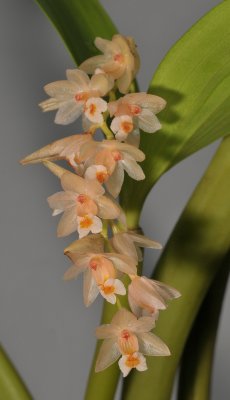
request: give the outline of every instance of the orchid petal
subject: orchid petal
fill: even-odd
[[[81,148],[82,144],[92,140],[91,135],[87,134],[77,134],[79,135],[74,135],[55,141],[49,145],[45,146],[29,155],[19,162],[24,165],[30,163],[35,163],[43,161],[44,159],[49,160],[55,160],[61,159],[68,158],[70,154],[76,154]]]
[[[84,194],[89,195],[89,197],[95,198],[95,197],[103,194],[104,190],[101,185],[97,182],[89,182],[83,178],[76,175],[70,172],[66,172],[62,177],[61,179],[61,183],[64,190],[69,191],[76,192],[80,194]]]
[[[118,253],[124,254],[135,259],[137,259],[137,255],[136,248],[132,241],[127,233],[116,233],[112,238],[112,243],[115,249]]]
[[[161,339],[152,333],[139,333],[138,336],[138,340],[140,348],[140,352],[144,354],[144,355],[155,356],[169,356],[170,354],[169,348],[167,346]]]
[[[90,89],[99,93],[100,97],[102,97],[106,95],[111,88],[110,82],[107,77],[106,74],[98,73],[100,74],[93,75],[91,79],[90,85]]]
[[[42,110],[44,112],[52,111],[58,109],[64,102],[65,101],[58,99],[54,98],[50,98],[46,100],[39,103],[39,106]]]
[[[131,310],[135,316],[139,318],[142,314],[142,309],[137,303],[134,295],[131,294],[133,293],[128,292],[128,299],[129,305]]]
[[[119,334],[119,329],[111,324],[105,324],[96,328],[96,337],[99,339],[107,339],[115,337]]]
[[[56,114],[54,122],[58,124],[65,125],[69,124],[75,121],[81,114],[83,110],[83,106],[78,104],[77,103],[76,101],[71,99],[72,100],[67,101],[59,106],[59,110]]]
[[[155,285],[157,286],[157,290],[162,297],[163,298],[166,300],[171,300],[175,298],[179,298],[181,295],[181,293],[172,287],[167,285],[163,283],[158,281],[152,280]]]
[[[144,160],[145,158],[145,154],[139,149],[131,145],[126,143],[122,143],[115,141],[113,141],[103,140],[100,145],[105,148],[109,149],[112,151],[119,151],[123,153],[127,153],[137,161],[140,162]]]
[[[149,133],[153,133],[160,129],[161,129],[161,124],[155,114],[150,111],[145,109],[142,112],[138,117],[138,121],[140,129],[141,129],[145,132]]]
[[[89,74],[93,74],[97,67],[103,68],[103,65],[108,61],[108,57],[103,55],[97,55],[86,60],[81,64],[80,64],[79,68]]]
[[[113,327],[117,327],[121,330],[125,328],[128,329],[132,329],[135,325],[137,321],[137,319],[133,313],[124,308],[121,308],[114,316],[112,319],[111,324]]]
[[[125,71],[124,72],[121,77],[117,80],[117,85],[120,92],[120,93],[124,94],[127,93],[128,90],[131,83],[133,79],[133,71],[129,68],[126,67]]]
[[[129,274],[136,274],[137,270],[136,265],[137,264],[136,260],[128,256],[115,253],[104,253],[104,256],[113,262],[114,265],[116,269],[124,273]]]
[[[119,195],[124,179],[124,170],[122,164],[118,162],[112,174],[109,178],[105,183],[105,185],[110,194],[115,198]]]
[[[75,265],[73,265],[65,272],[63,277],[65,281],[72,280],[77,278],[79,274],[85,271],[85,268],[80,268]]]
[[[98,37],[97,36],[94,42],[95,46],[103,53],[119,53],[120,49],[120,47],[113,41]]]
[[[115,340],[113,339],[105,339],[100,348],[96,363],[95,370],[95,372],[99,372],[107,368],[115,362],[119,358],[121,354],[119,350],[118,346]]]
[[[50,207],[51,208],[55,210],[60,210],[60,212],[70,208],[76,205],[76,194],[72,192],[67,192],[61,191],[49,196],[47,200]]]
[[[65,210],[59,222],[57,229],[57,236],[60,237],[68,236],[70,234],[76,231],[77,229],[77,215],[75,206],[70,208]]]
[[[66,74],[68,81],[73,82],[74,82],[76,90],[76,92],[78,91],[82,91],[84,92],[89,90],[90,79],[87,74],[83,71],[79,69],[67,69],[66,72]]]
[[[157,249],[162,249],[162,245],[159,243],[148,238],[143,235],[138,234],[134,232],[128,232],[128,234],[133,241],[137,244],[137,246],[141,247],[145,247]]]
[[[135,332],[139,334],[139,333],[143,333],[148,332],[154,328],[155,326],[155,318],[150,317],[146,316],[144,316],[139,318],[136,325]]]
[[[143,171],[141,167],[137,164],[135,160],[127,154],[125,154],[124,157],[125,158],[121,161],[123,165],[125,170],[131,178],[132,178],[139,181],[145,179],[145,176]]]
[[[94,279],[90,270],[89,268],[88,270],[86,270],[84,274],[83,287],[83,293],[84,303],[86,307],[90,306],[94,301],[99,293],[99,290],[97,285]]]
[[[118,362],[119,367],[123,375],[123,378],[125,378],[130,372],[132,368],[127,366],[126,364],[126,360],[128,356],[127,355],[123,355]]]
[[[96,201],[98,208],[98,216],[103,219],[114,219],[118,217],[120,213],[120,209],[116,203],[112,200],[105,196],[101,196],[97,198]]]
[[[65,254],[71,257],[72,256],[76,255],[89,254],[89,253],[94,254],[103,253],[104,249],[104,238],[99,234],[92,234],[80,240],[76,240],[71,244],[64,250],[64,254]]]
[[[68,100],[73,97],[76,93],[76,86],[74,82],[70,82],[65,80],[61,80],[63,81],[58,81],[50,83],[44,86],[45,91],[50,97],[55,98],[59,100]]]

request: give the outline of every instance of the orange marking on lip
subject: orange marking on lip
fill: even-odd
[[[130,368],[134,368],[138,365],[140,364],[140,360],[135,356],[131,355],[129,355],[126,360],[125,362],[126,366]]]
[[[107,175],[107,172],[101,171],[100,171],[96,173],[96,177],[97,179],[100,183],[104,183],[106,181],[108,173]]]
[[[113,294],[115,290],[115,288],[112,284],[111,286],[103,286],[102,291],[103,289],[103,291],[106,295]]]
[[[130,133],[133,129],[133,123],[128,121],[125,121],[121,123],[121,126],[123,130],[127,133]]]
[[[96,112],[97,108],[95,104],[91,103],[93,104],[90,104],[89,109],[89,113],[93,116]]]
[[[89,228],[92,224],[93,223],[92,219],[88,216],[85,216],[85,218],[84,216],[80,222],[80,228],[85,229],[85,228]]]

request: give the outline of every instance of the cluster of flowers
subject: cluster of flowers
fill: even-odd
[[[52,172],[59,177],[63,190],[49,197],[48,202],[55,215],[63,213],[57,228],[57,236],[62,237],[77,231],[80,238],[66,248],[64,252],[74,264],[64,274],[64,280],[75,279],[80,273],[84,273],[83,294],[85,305],[89,307],[100,293],[110,304],[116,304],[118,308],[110,324],[99,326],[96,331],[97,338],[104,340],[99,353],[96,365],[97,372],[106,368],[119,359],[119,367],[125,377],[133,367],[142,372],[147,369],[145,355],[165,356],[170,354],[168,347],[150,331],[154,328],[159,311],[167,308],[167,301],[179,297],[178,291],[162,283],[137,274],[137,264],[142,258],[141,247],[160,249],[160,244],[127,228],[124,212],[115,200],[119,194],[124,180],[124,170],[132,179],[139,180],[146,178],[138,162],[144,161],[145,155],[139,148],[140,129],[146,132],[153,133],[161,127],[156,115],[165,107],[165,101],[160,97],[144,93],[132,93],[133,80],[139,68],[139,59],[133,39],[116,34],[111,41],[96,37],[95,45],[104,54],[89,58],[76,69],[67,71],[67,80],[59,81],[46,85],[44,89],[50,98],[40,104],[43,111],[57,110],[55,122],[63,125],[71,123],[81,115],[84,133],[66,137],[40,149],[22,160],[22,164],[42,162]],[[131,312],[121,306],[118,296],[125,296],[126,292]],[[73,173],[52,161],[66,160],[72,168]],[[105,134],[105,140],[97,141],[93,136],[98,128]]]

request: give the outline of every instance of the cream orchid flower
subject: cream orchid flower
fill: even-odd
[[[111,323],[99,326],[96,330],[96,335],[98,339],[105,339],[102,344],[97,358],[95,370],[97,372],[104,370],[116,361],[121,355],[122,357],[119,362],[119,366],[125,377],[133,367],[141,370],[146,370],[145,358],[142,355],[157,356],[166,356],[170,355],[170,351],[163,341],[152,333],[150,331],[155,327],[155,320],[150,317],[142,317],[138,319],[135,315],[122,307],[113,317]]]
[[[105,140],[98,143],[94,142],[95,153],[90,157],[88,159],[85,164],[85,178],[94,180],[96,179],[101,183],[105,183],[106,188],[112,196],[116,198],[120,192],[124,178],[124,171],[126,171],[130,177],[136,180],[143,180],[145,176],[141,168],[137,163],[137,161],[143,161],[145,157],[144,153],[140,150],[131,145],[113,140]],[[90,146],[92,148],[91,144],[86,144],[83,149],[83,155],[84,153],[84,149],[89,151]]]
[[[90,122],[101,124],[103,121],[102,113],[107,110],[107,104],[105,100],[101,99],[101,97],[105,96],[111,88],[111,84],[105,74],[99,73],[95,75],[90,79],[86,73],[78,69],[66,70],[67,80],[58,81],[48,84],[44,87],[45,92],[50,96],[50,99],[44,101],[39,104],[43,111],[49,111],[58,109],[55,119],[55,123],[65,125],[73,122],[83,113]]]
[[[134,258],[138,261],[142,261],[143,257],[142,258],[142,253],[139,249],[143,247],[157,249],[162,249],[162,248],[161,244],[148,238],[143,235],[138,234],[133,231],[126,231],[128,232],[123,232],[115,233],[111,239],[111,242],[114,249],[120,253],[125,254]]]
[[[95,46],[104,54],[92,57],[83,62],[79,67],[81,69],[89,74],[93,74],[97,68],[102,70],[109,75],[116,79],[118,88],[121,93],[127,93],[130,85],[136,74],[139,69],[140,63],[139,56],[136,50],[136,46],[133,38],[124,36],[117,34],[113,36],[111,41],[109,40],[98,37],[95,40]]]
[[[164,310],[167,306],[167,301],[180,297],[181,295],[177,290],[161,282],[155,280],[149,279],[144,276],[139,276],[130,276],[132,281],[128,287],[128,299],[130,307],[133,313],[138,316],[145,315],[152,316],[157,318],[159,310]]]
[[[57,215],[63,212],[64,213],[59,222],[57,232],[58,237],[67,236],[77,230],[80,238],[86,235],[90,232],[95,233],[101,232],[102,228],[102,224],[100,218],[105,219],[114,219],[119,217],[120,209],[115,202],[103,195],[105,191],[103,188],[97,181],[88,181],[68,171],[61,175],[61,184],[64,191],[56,193],[48,198],[49,206],[54,210],[52,215]]]
[[[117,277],[118,273],[130,274],[136,271],[136,261],[127,256],[115,253],[104,253],[104,238],[100,235],[90,235],[74,242],[63,251],[71,260],[74,264],[68,269],[64,275],[64,280],[71,280],[77,278],[80,273],[84,273],[83,297],[85,305],[88,306],[94,301],[99,293],[108,301],[113,304],[116,302],[116,294],[123,295],[126,293],[124,285]]]
[[[159,113],[160,111],[164,109],[166,105],[166,101],[162,98],[154,95],[142,92],[140,93],[136,93],[128,94],[115,101],[109,103],[108,107],[111,117],[115,116],[114,120],[113,120],[111,125],[111,129],[115,134],[118,140],[126,140],[135,128],[139,128],[148,133],[153,133],[161,128],[161,124],[155,114]],[[133,130],[131,129],[133,124]]]
[[[81,156],[80,150],[83,145],[93,141],[91,134],[85,133],[83,134],[78,134],[63,138],[64,139],[57,140],[50,144],[34,152],[26,157],[20,161],[22,165],[37,163],[42,162],[46,160],[65,160],[75,169],[79,167],[79,165],[85,161]],[[85,153],[85,160],[91,155]]]

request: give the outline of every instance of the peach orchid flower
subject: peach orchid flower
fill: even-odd
[[[136,46],[133,38],[124,36],[117,34],[113,36],[111,41],[103,38],[97,37],[94,42],[96,47],[104,54],[95,56],[90,58],[86,60],[81,64],[79,68],[88,73],[93,74],[97,68],[102,70],[109,75],[116,79],[118,88],[121,93],[127,93],[130,85],[136,74],[139,69],[140,63],[139,56],[136,50]]]
[[[177,290],[161,282],[155,280],[149,279],[144,276],[136,276],[129,276],[133,280],[128,287],[128,299],[130,307],[133,313],[138,316],[145,315],[151,316],[157,318],[158,314],[158,310],[162,310],[166,309],[167,305],[167,301],[180,297],[181,295]]]
[[[148,238],[133,231],[126,231],[128,232],[123,232],[115,233],[111,239],[111,242],[114,249],[120,253],[125,254],[134,258],[138,261],[142,261],[143,257],[142,258],[142,253],[139,249],[143,247],[157,249],[162,249],[162,248],[161,244]]]
[[[67,236],[77,230],[80,238],[87,235],[90,231],[93,233],[98,233],[102,231],[102,224],[101,219],[117,219],[120,213],[120,209],[115,202],[105,196],[104,195],[105,189],[97,182],[87,181],[87,180],[70,172],[67,171],[61,175],[61,184],[64,191],[56,193],[48,198],[49,206],[54,210],[52,215],[57,215],[63,212],[64,213],[59,222],[57,230],[58,237]]]
[[[107,110],[107,102],[100,98],[106,95],[111,88],[111,85],[105,74],[100,74],[95,75],[90,79],[86,73],[78,69],[66,70],[67,80],[58,81],[48,84],[44,88],[45,92],[50,96],[50,99],[44,101],[39,104],[43,111],[49,111],[58,109],[55,119],[55,123],[65,125],[73,122],[83,113],[87,119],[93,123],[102,124],[103,122],[103,118],[102,113]]]
[[[114,116],[116,117],[112,120],[111,129],[114,133],[117,139],[121,141],[126,140],[131,133],[136,129],[139,128],[148,133],[153,133],[161,128],[161,124],[155,114],[159,113],[160,111],[164,109],[166,105],[166,101],[162,98],[154,95],[142,92],[140,93],[136,93],[128,94],[115,101],[109,103],[108,107],[111,117]]]
[[[106,188],[112,196],[116,198],[120,192],[124,178],[124,171],[126,171],[130,177],[136,180],[143,180],[145,176],[141,168],[137,163],[137,161],[143,161],[145,157],[144,153],[140,150],[133,146],[125,143],[120,143],[114,140],[105,140],[94,145],[95,147],[95,153],[85,162],[85,177],[88,179],[93,180],[97,179],[100,183],[105,183]],[[89,149],[91,145],[84,145],[85,150]]]
[[[75,169],[79,167],[79,164],[83,163],[84,159],[80,156],[80,152],[81,148],[84,144],[92,141],[92,135],[87,133],[82,134],[78,134],[63,138],[64,139],[57,140],[50,144],[45,146],[29,155],[20,161],[22,165],[37,163],[42,162],[46,160],[65,160]],[[85,158],[88,158],[89,154],[87,155],[85,152]]]
[[[118,360],[120,356],[119,365],[124,377],[126,377],[133,367],[140,371],[143,371],[147,369],[146,362],[144,355],[153,356],[166,356],[170,355],[170,351],[164,342],[150,331],[155,327],[155,320],[150,317],[142,317],[138,319],[135,315],[122,307],[113,317],[111,323],[99,326],[96,330],[96,335],[98,339],[104,339],[100,349],[96,363],[95,371],[98,372],[105,369]]]
[[[84,274],[83,296],[85,305],[88,306],[94,301],[99,293],[109,302],[113,304],[116,302],[116,295],[124,295],[126,290],[122,282],[117,277],[118,273],[122,273],[129,274],[136,271],[136,261],[127,256],[115,253],[104,253],[104,240],[102,236],[98,234],[99,235],[90,235],[82,239],[76,241],[66,248],[64,252],[71,260],[73,264],[66,272],[64,275],[64,280],[71,280],[77,278],[79,274],[83,272]]]

